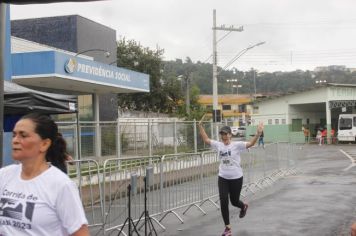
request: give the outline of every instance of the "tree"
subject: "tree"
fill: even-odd
[[[174,102],[171,95],[172,88],[166,86],[162,78],[162,57],[164,50],[160,49],[152,50],[146,47],[141,46],[139,43],[133,40],[127,40],[123,38],[117,42],[117,64],[118,66],[148,74],[150,75],[150,93],[118,94],[118,104],[121,108],[125,108],[133,110],[159,112],[163,112],[167,113],[171,112]]]
[[[198,84],[197,81],[202,79],[200,72],[200,64],[194,64],[191,59],[187,57],[184,62],[180,59],[176,59],[175,61],[170,61],[164,62],[163,79],[166,85],[171,85],[170,89],[166,88],[165,87],[166,91],[170,91],[169,95],[170,94],[174,101],[175,106],[174,108],[173,115],[191,120],[195,118],[198,119],[205,111],[198,102],[198,100],[200,93],[200,87],[196,85]],[[189,90],[189,94],[190,114],[186,114],[186,105],[187,105],[185,100],[187,91],[187,83],[190,83]]]

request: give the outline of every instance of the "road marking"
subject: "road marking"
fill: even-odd
[[[350,159],[351,163],[349,166],[344,169],[343,170],[343,171],[347,171],[353,167],[356,166],[356,160],[352,157],[354,156],[349,155],[348,153],[341,149],[340,148],[340,152],[341,152],[347,157]],[[355,153],[350,153],[355,156],[356,156]]]

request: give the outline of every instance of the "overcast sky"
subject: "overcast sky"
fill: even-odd
[[[194,62],[212,62],[212,42],[213,8],[217,13],[217,25],[244,27],[244,32],[232,32],[218,43],[218,65],[223,67],[242,50],[264,40],[265,44],[249,50],[227,69],[236,68],[243,71],[254,68],[260,71],[289,71],[297,69],[312,70],[317,66],[338,65],[345,65],[352,68],[356,68],[356,0],[350,0],[149,0],[107,0],[107,1],[84,3],[67,3],[40,5],[11,5],[11,19],[19,19],[76,14],[85,17],[114,29],[117,33],[117,38],[124,37],[138,41],[144,46],[155,50],[156,46],[165,50],[164,60],[184,59],[189,56]],[[218,39],[222,39],[227,32],[219,31],[217,35]]]

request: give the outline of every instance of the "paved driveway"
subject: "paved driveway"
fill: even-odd
[[[230,211],[232,216],[231,223],[234,236],[255,236],[259,235],[268,236],[282,236],[286,235],[297,236],[349,236],[351,222],[356,221],[356,166],[351,164],[352,160],[356,158],[356,145],[327,145],[323,146],[313,145],[305,145],[306,155],[301,157],[298,167],[299,173],[279,180],[273,185],[245,199],[250,205],[247,215],[244,219],[240,219],[236,216],[239,212],[235,209]],[[206,203],[203,207],[209,214],[203,215],[195,209],[189,211],[183,218],[185,222],[181,225],[173,215],[166,218],[163,223],[168,229],[164,232],[157,227],[159,235],[195,236],[202,235],[221,235],[223,227],[220,211]]]

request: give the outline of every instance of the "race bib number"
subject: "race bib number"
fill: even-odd
[[[229,159],[231,158],[222,158],[221,161],[221,163],[224,168],[228,168],[233,166],[233,164],[231,160]]]

